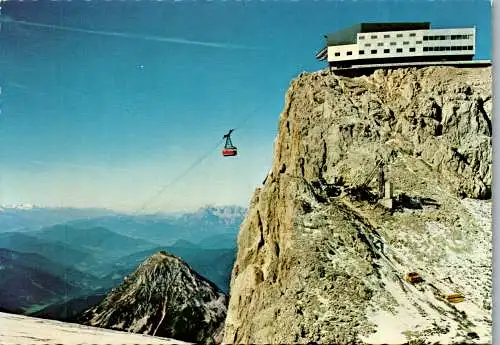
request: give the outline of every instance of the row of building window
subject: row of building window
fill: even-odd
[[[401,53],[403,52],[403,48],[397,48],[396,51],[397,53]],[[387,54],[390,53],[390,49],[385,49],[384,48],[383,53]],[[378,51],[374,49],[375,50],[370,50],[370,54],[377,54]],[[359,53],[359,55],[364,55],[365,53],[365,51],[364,50],[360,50]],[[415,52],[415,48],[409,48],[409,52]]]
[[[456,40],[469,39],[473,38],[473,34],[468,34],[464,35],[425,35],[423,36],[423,40],[427,41],[428,40]],[[372,35],[368,37],[372,38],[370,39],[377,39],[379,35]],[[403,33],[398,33],[395,37],[399,38],[403,37]],[[409,33],[408,37],[415,37],[417,33]],[[385,34],[384,33],[383,38],[389,38],[392,36],[389,34]],[[365,36],[360,34],[359,39],[360,40],[364,40]]]
[[[369,37],[372,39],[377,39],[378,37],[378,35],[370,35]],[[389,38],[392,36],[389,34],[385,34],[384,33],[383,38]],[[409,37],[415,37],[416,35],[416,33],[409,33]],[[401,38],[399,37],[403,37],[403,35],[402,33],[398,33],[397,35],[396,33],[396,37]],[[359,38],[361,40],[365,39],[365,37],[364,35],[360,35]]]
[[[423,47],[423,51],[452,51],[469,50],[473,50],[473,46],[450,46],[444,47],[440,46],[442,47]]]
[[[423,40],[425,41],[428,40],[456,40],[469,39],[473,38],[473,35],[471,34],[467,34],[469,35],[445,35],[423,36]]]
[[[377,46],[384,46],[384,42],[379,42],[378,41]],[[410,42],[409,41],[405,41],[404,40],[403,45],[409,45]],[[371,43],[365,43],[364,46],[366,47],[370,47],[371,45]],[[394,46],[398,43],[394,42],[390,42],[391,47],[392,46]],[[422,41],[417,41],[414,43],[418,44],[422,44]]]
[[[430,51],[452,51],[469,50],[473,50],[473,46],[456,46],[448,47],[450,46],[446,47],[423,47],[423,51],[425,52]],[[395,53],[401,53],[403,52],[403,48],[397,48]],[[377,54],[378,51],[375,49],[371,50],[370,49],[370,54]],[[384,49],[383,52],[384,54],[388,54],[390,53],[390,49]],[[408,49],[409,52],[415,52],[416,48],[413,47]],[[362,50],[359,50],[359,55],[364,55],[366,51]],[[346,54],[348,56],[352,56],[352,51],[347,51]],[[337,57],[341,55],[339,51],[334,54]]]

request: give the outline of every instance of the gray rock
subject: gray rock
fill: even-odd
[[[360,343],[366,341],[390,343],[448,341],[459,343],[468,339],[467,332],[476,332],[482,342],[491,342],[491,314],[486,308],[491,298],[484,302],[484,292],[491,297],[491,203],[472,199],[490,199],[492,170],[491,125],[491,68],[428,67],[378,71],[369,77],[347,78],[324,73],[303,73],[291,83],[280,119],[278,136],[275,142],[273,166],[262,187],[256,190],[238,238],[238,256],[232,273],[231,295],[225,327],[224,343]],[[385,161],[386,176],[394,187],[396,209],[392,214],[366,197],[357,200],[346,197],[345,191],[360,185],[374,167],[378,157]],[[466,296],[466,302],[452,306],[440,297],[448,291],[462,291]],[[404,281],[404,273],[416,269],[424,278],[424,284],[414,286]],[[376,193],[376,178],[365,193]],[[474,309],[475,313],[462,313],[464,305]],[[419,200],[417,208],[404,200]]]

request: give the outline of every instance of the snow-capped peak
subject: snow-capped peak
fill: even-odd
[[[12,204],[4,205],[0,206],[1,211],[2,210],[7,209],[30,210],[37,207],[36,205],[27,203],[16,203]]]
[[[214,216],[218,218],[222,219],[226,221],[233,221],[236,219],[243,218],[246,214],[246,209],[242,207],[238,206],[223,206],[207,205],[207,206],[200,208],[195,214],[201,217]]]

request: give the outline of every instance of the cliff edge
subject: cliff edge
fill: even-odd
[[[492,245],[491,241],[492,117],[491,68],[426,67],[376,71],[373,75],[353,78],[336,76],[324,71],[301,75],[291,82],[280,118],[272,168],[261,187],[255,191],[238,239],[238,255],[232,274],[230,299],[225,327],[224,343],[317,343],[491,342],[491,287]],[[407,281],[408,273],[416,273],[419,281]],[[383,174],[383,184],[376,182],[379,175]]]

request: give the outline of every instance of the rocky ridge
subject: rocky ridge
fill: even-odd
[[[219,343],[222,339],[222,332],[227,309],[227,297],[214,284],[200,276],[178,257],[164,252],[159,252],[150,257],[137,268],[134,273],[125,278],[124,282],[110,293],[97,305],[87,310],[77,317],[77,322],[87,325],[177,339],[185,341],[208,344]]]
[[[256,190],[238,238],[238,256],[232,273],[231,296],[225,328],[224,343],[302,343],[313,341],[324,343],[491,342],[491,239],[492,119],[491,68],[426,67],[376,71],[372,75],[352,78],[337,76],[324,71],[301,75],[290,84],[279,123],[279,133],[275,142],[273,166],[262,187]],[[363,182],[380,161],[384,162],[385,178],[393,184],[393,209],[388,209],[378,203],[376,178],[364,189]],[[413,285],[404,280],[404,274],[417,271],[424,281]],[[452,292],[462,293],[466,299],[460,303],[449,303],[445,297]]]

